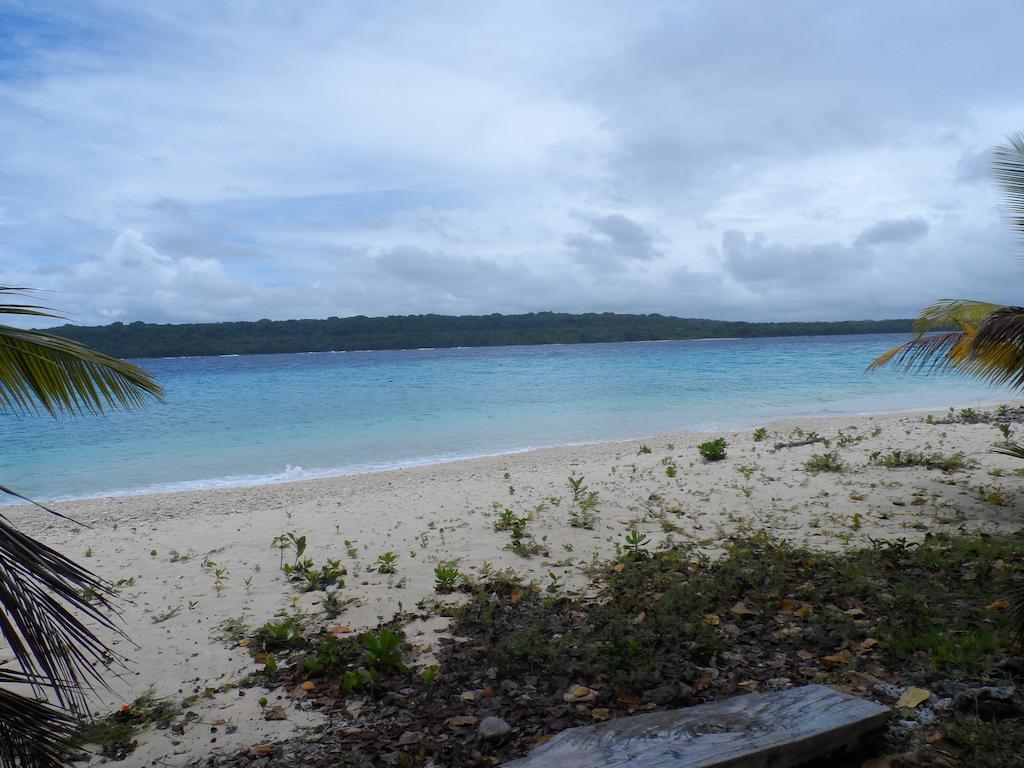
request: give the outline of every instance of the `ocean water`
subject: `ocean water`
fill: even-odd
[[[61,420],[0,415],[0,483],[42,500],[259,483],[397,467],[565,444],[619,439],[679,431],[745,428],[776,418],[967,406],[1010,398],[1009,392],[953,376],[911,376],[894,371],[864,372],[871,359],[905,338],[899,334],[720,340],[180,358],[139,361],[166,387],[168,402],[145,410]]]

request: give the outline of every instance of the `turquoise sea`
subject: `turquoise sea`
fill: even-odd
[[[168,402],[145,410],[71,419],[0,416],[0,482],[41,500],[261,483],[390,468],[564,444],[620,439],[671,432],[745,428],[777,418],[968,406],[1010,398],[1009,392],[951,376],[911,376],[891,371],[865,373],[871,359],[905,337],[896,335],[849,336],[655,342],[156,359],[140,361],[167,388]]]

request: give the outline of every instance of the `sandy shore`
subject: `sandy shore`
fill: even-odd
[[[1019,527],[1024,478],[1014,474],[1020,463],[987,450],[1002,436],[992,424],[928,424],[923,413],[782,421],[768,424],[769,438],[756,442],[750,433],[674,434],[618,443],[568,447],[364,475],[312,480],[278,485],[89,500],[61,505],[63,511],[94,527],[80,530],[18,507],[11,516],[21,526],[114,582],[122,579],[124,629],[135,645],[122,641],[115,646],[133,662],[124,677],[112,681],[115,693],[96,696],[99,711],[110,711],[148,691],[176,701],[233,683],[259,667],[224,627],[228,621],[256,627],[280,613],[300,610],[320,618],[323,592],[297,593],[279,570],[281,552],[270,544],[275,536],[289,531],[308,537],[307,555],[319,563],[337,557],[349,569],[342,595],[355,601],[332,621],[361,631],[434,594],[434,566],[456,560],[463,573],[476,574],[484,564],[513,568],[542,582],[554,571],[572,589],[586,585],[581,565],[612,554],[633,523],[652,538],[652,547],[669,540],[692,540],[711,550],[733,531],[762,528],[793,540],[827,548],[868,543],[868,537],[917,538],[936,530],[1014,530]],[[319,714],[301,709],[301,702],[285,701],[288,720],[266,722],[257,701],[263,694],[259,688],[212,693],[188,706],[197,715],[180,734],[167,730],[147,733],[125,765],[184,765],[215,750],[228,752],[285,736],[316,723]],[[871,452],[896,450],[961,452],[978,466],[952,475],[919,467],[889,469],[870,462]],[[523,558],[506,549],[510,535],[492,530],[496,507],[534,515],[528,530],[548,554]],[[808,458],[828,450],[820,444],[774,450],[775,442],[799,439],[798,429],[827,437],[845,465],[845,472],[810,473],[803,467]],[[592,531],[569,526],[572,473],[598,494],[597,519]],[[728,440],[728,458],[705,464],[695,446],[721,434]],[[425,660],[442,625],[425,623],[408,629]],[[379,554],[397,553],[396,574],[382,576],[373,567]]]

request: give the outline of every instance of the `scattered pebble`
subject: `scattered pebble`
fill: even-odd
[[[498,739],[508,734],[512,731],[512,727],[504,720],[495,716],[488,716],[481,721],[478,728],[478,734],[483,741]]]

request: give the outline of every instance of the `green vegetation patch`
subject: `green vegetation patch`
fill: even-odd
[[[760,534],[731,540],[721,554],[711,557],[690,546],[651,551],[643,534],[631,530],[616,559],[591,566],[593,588],[578,595],[553,585],[523,584],[513,573],[486,571],[480,583],[461,582],[465,602],[432,605],[452,618],[449,636],[434,648],[437,664],[422,671],[408,666],[414,656],[394,623],[362,636],[321,634],[285,651],[267,684],[302,690],[306,705],[334,711],[352,694],[369,699],[374,728],[347,732],[337,765],[358,766],[390,753],[399,765],[480,765],[476,725],[486,716],[502,717],[513,729],[505,739],[482,746],[497,763],[526,753],[541,739],[566,728],[653,709],[687,706],[749,692],[812,683],[833,684],[871,697],[874,681],[927,688],[959,681],[969,686],[1002,685],[1018,674],[1011,662],[1012,620],[1006,599],[1024,579],[1024,539],[1009,536],[935,535],[920,543],[877,539],[867,548],[841,553],[815,551]],[[939,714],[944,746],[960,753],[960,766],[1005,765],[1024,737],[1024,718],[1013,712],[993,727],[993,717],[975,708],[954,707]],[[301,742],[287,744],[288,755],[303,757]],[[935,749],[923,740],[918,749]]]
[[[741,681],[775,674],[745,663],[743,652],[762,647],[789,655],[801,650],[815,654],[808,665],[797,664],[792,673],[807,680],[831,666],[819,658],[842,653],[844,670],[879,665],[920,682],[935,674],[958,676],[984,675],[995,655],[1010,647],[1010,620],[1005,611],[988,607],[1013,591],[1017,574],[1024,572],[1024,549],[1018,539],[936,536],[920,547],[877,541],[872,548],[836,556],[815,552],[760,536],[734,542],[722,557],[712,560],[683,548],[640,558],[629,552],[602,571],[603,594],[599,601],[585,603],[528,592],[519,602],[494,601],[481,592],[456,614],[455,634],[474,638],[473,646],[504,674],[538,673],[545,677],[578,676],[626,687],[641,696],[645,687],[667,682],[682,692],[677,703],[686,703],[702,667],[724,652],[735,660],[724,673]]]
[[[1019,768],[1024,751],[1024,728],[1019,724],[987,720],[980,717],[968,716],[961,722],[951,726],[947,731],[946,738],[961,751],[958,756],[958,764],[964,768]]]
[[[138,736],[151,726],[166,728],[180,712],[180,706],[167,700],[156,699],[151,692],[138,698],[132,703],[109,715],[95,719],[82,727],[75,740],[76,745],[98,745],[101,749],[100,755],[118,760],[125,759],[136,749]]]
[[[726,458],[727,441],[723,436],[715,439],[707,441],[698,445],[698,450],[702,457],[707,461],[718,461]]]
[[[805,463],[805,469],[809,472],[840,472],[844,470],[845,466],[836,451],[831,451],[821,454],[816,454],[811,456]]]
[[[962,453],[944,454],[939,452],[923,453],[925,452],[893,450],[888,453],[872,452],[869,457],[873,463],[890,468],[899,468],[915,466],[919,466],[929,469],[936,469],[950,473],[975,468],[978,463],[967,458]]]

